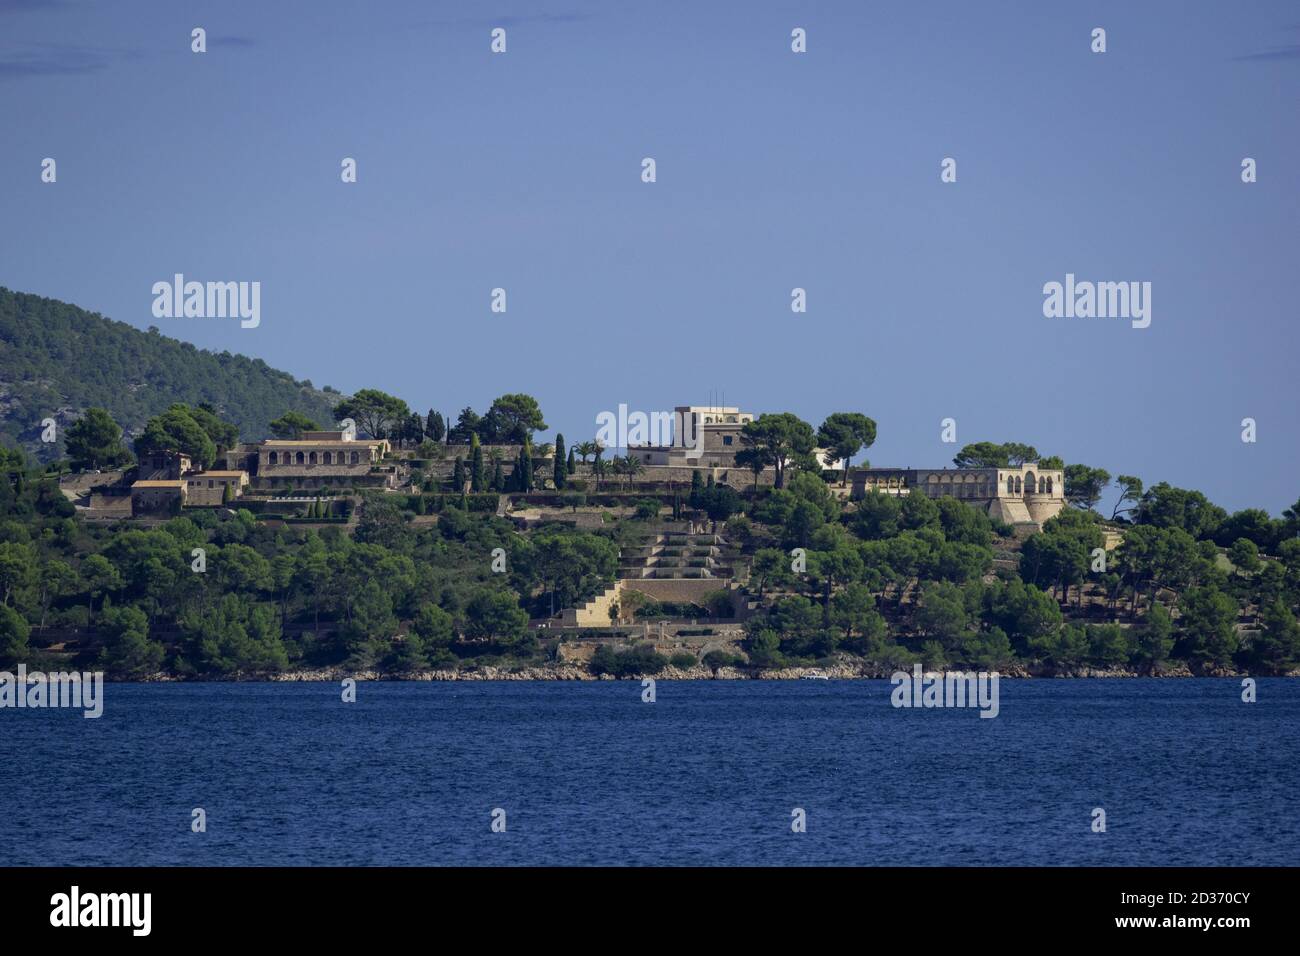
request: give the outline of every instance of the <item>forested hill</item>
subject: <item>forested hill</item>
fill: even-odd
[[[63,302],[0,288],[0,439],[8,446],[20,445],[44,461],[61,455],[63,430],[89,407],[104,407],[132,437],[142,429],[145,421],[175,402],[212,404],[225,420],[238,424],[242,438],[250,440],[267,436],[268,422],[293,409],[323,424],[332,421],[331,407],[342,397],[334,389],[321,390],[259,360],[227,352],[215,353],[152,331],[146,332]],[[40,443],[42,419],[56,418],[60,441],[53,445]]]

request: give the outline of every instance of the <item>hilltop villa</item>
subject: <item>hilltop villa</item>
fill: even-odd
[[[1059,513],[1065,506],[1063,470],[1039,468],[1037,461],[1011,467],[920,469],[877,468],[851,469],[852,497],[859,498],[872,490],[893,495],[905,495],[918,488],[930,498],[951,496],[983,508],[992,518],[1013,524],[1041,524]]]

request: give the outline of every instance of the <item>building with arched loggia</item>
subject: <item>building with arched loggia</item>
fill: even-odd
[[[322,488],[340,490],[353,487],[388,487],[392,482],[392,473],[378,467],[389,448],[388,441],[355,439],[343,431],[303,432],[298,440],[267,439],[248,447],[254,474],[253,483],[257,489],[267,491],[300,489],[310,493]]]
[[[851,471],[852,498],[860,498],[873,491],[900,496],[918,491],[932,498],[953,497],[984,509],[992,518],[1012,524],[1040,525],[1060,512],[1065,506],[1064,471],[1057,469],[1042,469],[1036,461],[1015,466],[990,468],[902,469],[886,468],[860,468]]]

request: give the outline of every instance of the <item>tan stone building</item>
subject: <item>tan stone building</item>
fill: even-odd
[[[988,468],[901,469],[867,468],[850,470],[852,497],[859,498],[872,491],[895,495],[905,495],[917,490],[932,498],[951,496],[983,508],[992,518],[1012,524],[1041,524],[1060,512],[1065,506],[1064,471],[1055,469],[1041,469],[1036,462],[1016,466]]]
[[[677,406],[674,410],[674,435],[672,445],[642,445],[629,447],[629,453],[640,457],[645,465],[695,468],[730,467],[734,465],[734,456],[742,447],[740,436],[745,424],[754,420],[754,415],[731,406]]]
[[[131,516],[164,516],[178,514],[186,501],[187,493],[187,485],[184,479],[165,480],[138,480],[131,485]]]
[[[231,497],[236,498],[241,497],[250,480],[245,470],[214,470],[187,474],[184,479],[187,487],[186,504],[190,506],[218,506],[224,503],[227,486],[231,487]]]
[[[341,431],[306,432],[297,440],[266,439],[255,446],[256,487],[263,490],[290,489],[316,490],[320,488],[342,488],[356,485],[385,487],[391,483],[391,474],[378,468],[389,447],[387,440],[362,440],[353,438]]]

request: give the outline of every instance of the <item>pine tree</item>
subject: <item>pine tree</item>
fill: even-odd
[[[563,490],[568,472],[564,439],[562,433],[557,433],[554,455],[554,474],[553,479],[556,491]]]

